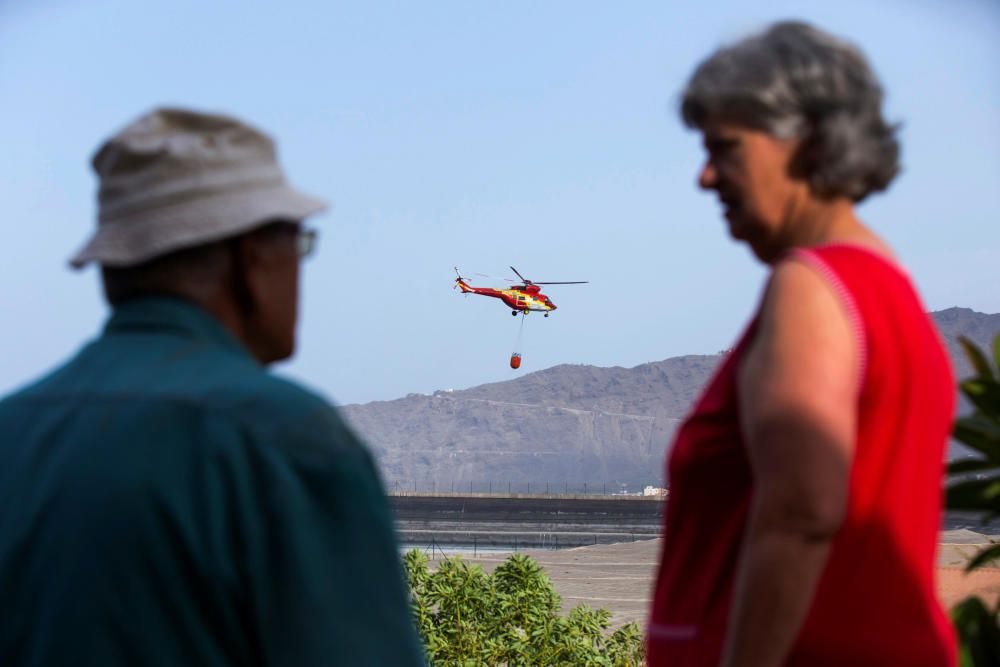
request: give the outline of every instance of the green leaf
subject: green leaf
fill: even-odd
[[[1000,543],[995,543],[990,546],[982,548],[966,566],[965,571],[969,572],[989,563],[995,559],[1000,558]]]
[[[1000,465],[1000,423],[982,415],[971,415],[957,419],[953,427],[953,436],[967,446],[980,452],[997,465]]]
[[[976,667],[1000,664],[1000,631],[996,612],[990,612],[978,597],[968,597],[951,609],[951,617],[959,639],[961,666]]]
[[[611,667],[615,665],[640,666],[644,648],[642,632],[636,626],[608,637],[606,632],[610,615],[606,610],[582,607],[570,612],[568,617],[558,616],[561,603],[547,574],[533,559],[522,554],[514,554],[489,575],[476,565],[470,565],[457,558],[442,559],[434,572],[425,572],[419,593],[414,583],[426,562],[419,554],[408,554],[403,558],[411,581],[411,610],[431,664],[450,667],[501,665],[511,667],[543,665]]]
[[[946,489],[946,505],[950,509],[995,512],[1000,510],[1000,501],[997,496],[1000,492],[1000,480],[990,478],[982,479],[965,480],[949,485]]]
[[[980,459],[963,459],[952,461],[947,467],[947,471],[949,475],[955,475],[997,468],[997,463],[988,460]]]
[[[981,414],[994,420],[1000,422],[1000,383],[994,380],[975,378],[962,381],[959,385],[964,395],[971,401]]]
[[[994,373],[984,353],[971,340],[964,336],[959,336],[958,340],[978,377],[982,379],[990,380],[994,379]]]
[[[1000,369],[1000,333],[998,333],[993,342],[993,346],[994,362],[996,366]]]

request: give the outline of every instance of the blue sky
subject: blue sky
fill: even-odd
[[[886,88],[888,117],[902,122],[904,172],[888,192],[861,206],[861,215],[892,244],[914,277],[930,310],[956,305],[1000,313],[1000,5],[986,0],[800,3],[747,1],[690,3],[470,2],[138,2],[122,0],[0,1],[1,201],[5,204],[7,241],[0,249],[5,326],[0,331],[0,392],[16,387],[57,363],[95,334],[106,315],[94,269],[72,273],[65,262],[95,225],[95,185],[87,161],[102,139],[140,113],[163,103],[238,114],[274,135],[291,182],[332,202],[332,211],[314,221],[321,232],[319,252],[305,267],[299,354],[279,369],[344,404],[503,380],[561,363],[630,366],[682,354],[714,352],[729,345],[755,306],[765,273],[747,251],[728,240],[716,201],[694,187],[701,156],[697,134],[684,130],[676,116],[677,95],[696,63],[718,46],[781,18],[802,18],[856,42],[867,53]],[[519,324],[497,301],[452,292],[453,266],[504,278],[511,263],[533,280],[591,280],[591,284],[547,289],[560,310],[549,318],[528,317],[520,372],[507,368]]]

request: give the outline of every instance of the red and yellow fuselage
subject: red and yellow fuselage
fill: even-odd
[[[456,278],[456,285],[464,293],[471,293],[501,299],[514,313],[534,311],[547,313],[555,310],[556,306],[546,295],[542,294],[539,287],[533,284],[515,286],[508,289],[499,289],[469,286],[462,278]]]

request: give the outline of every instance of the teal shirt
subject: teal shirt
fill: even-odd
[[[218,322],[197,307],[168,297],[132,301],[116,308],[102,335],[51,375],[0,402],[0,665],[180,666],[277,665],[422,666],[422,652],[413,627],[389,510],[370,454],[326,401],[294,384],[268,374]]]

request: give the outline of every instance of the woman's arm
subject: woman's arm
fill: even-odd
[[[723,667],[762,667],[783,664],[808,612],[831,545],[846,512],[850,470],[854,444],[860,351],[847,310],[834,290],[814,269],[793,260],[777,265],[762,310],[758,331],[739,374],[741,424],[754,479],[754,495],[737,574],[734,600],[723,653]]]

